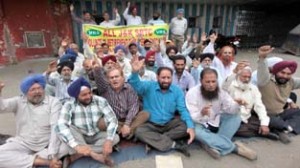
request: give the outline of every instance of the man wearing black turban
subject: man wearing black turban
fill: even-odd
[[[74,63],[70,61],[67,61],[61,62],[57,65],[56,66],[56,61],[52,61],[48,66],[48,68],[46,71],[46,78],[47,84],[48,84],[54,87],[55,97],[56,97],[63,103],[72,98],[68,95],[67,90],[68,86],[72,83],[74,79],[72,77],[72,72],[74,69]],[[51,73],[56,71],[59,73],[59,77],[54,77],[50,76]]]
[[[272,72],[270,73],[265,59],[270,52],[274,49],[269,46],[263,46],[259,48],[259,57],[257,75],[257,83],[260,91],[262,95],[262,100],[265,106],[270,117],[270,128],[275,129],[279,136],[280,140],[284,143],[289,143],[290,139],[286,133],[291,133],[300,134],[300,112],[299,108],[295,107],[288,106],[288,108],[284,108],[286,103],[292,90],[300,88],[300,79],[291,76],[295,73],[297,67],[297,63],[293,61],[282,61],[275,64],[272,69]]]

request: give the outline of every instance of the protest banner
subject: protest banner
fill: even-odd
[[[168,34],[169,27],[167,24],[157,25],[149,25],[127,26],[117,26],[109,28],[103,27],[102,26],[85,24],[83,26],[83,31],[87,36],[88,38],[87,43],[92,50],[93,50],[94,46],[97,44],[107,43],[109,45],[111,52],[117,44],[125,45],[125,46],[132,42],[136,42],[139,36],[140,38],[140,44],[143,45],[144,40],[148,39],[152,41],[153,42],[157,42],[161,39],[166,39]]]

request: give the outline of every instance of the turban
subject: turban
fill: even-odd
[[[179,8],[178,10],[177,8],[177,13],[184,13],[184,9],[183,8]]]
[[[63,61],[65,62],[60,62],[57,66],[57,71],[60,75],[62,70],[65,66],[69,67],[73,72],[74,68],[74,63],[70,61]]]
[[[68,91],[67,89],[69,95],[72,97],[77,98],[80,93],[81,89],[83,86],[91,89],[91,85],[82,77],[79,78],[69,85],[71,86],[68,87]]]
[[[127,51],[125,47],[126,46],[121,45],[117,45],[114,49],[114,53],[118,53],[116,52],[121,49],[126,55]]]
[[[117,61],[115,56],[113,55],[110,55],[106,56],[102,58],[102,62],[103,66],[110,60],[116,63]]]
[[[30,89],[33,84],[37,83],[41,85],[43,89],[44,89],[46,85],[46,81],[44,76],[40,74],[35,74],[37,75],[32,75],[25,78],[23,80],[21,83],[20,88],[23,93],[23,94],[27,94],[28,90]]]
[[[146,62],[149,61],[150,57],[153,56],[155,56],[155,51],[151,50],[146,53],[145,60]],[[156,57],[154,57],[154,58],[155,58]]]
[[[59,61],[60,62],[65,62],[70,61],[74,63],[76,61],[76,57],[78,57],[70,54],[65,54],[62,56],[61,57]]]
[[[204,59],[208,57],[211,61],[214,59],[214,54],[210,53],[204,53],[200,55],[200,61],[201,63]]]
[[[283,59],[278,57],[270,57],[266,59],[267,63],[267,65],[270,69],[271,68],[277,63],[283,61]]]
[[[282,61],[277,63],[273,66],[272,71],[272,72],[274,75],[286,68],[289,68],[291,70],[292,74],[295,73],[295,72],[297,68],[297,63],[294,61]]]

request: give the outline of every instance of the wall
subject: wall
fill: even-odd
[[[12,0],[0,0],[0,60],[0,64],[7,64],[16,63],[25,59],[40,57],[45,57],[52,56],[56,51],[59,45],[60,39],[66,36],[72,37],[72,33],[71,20],[68,6],[59,2],[53,2],[53,0],[28,0],[24,1]],[[41,31],[44,35],[45,47],[37,48],[28,48],[25,41],[24,34],[27,31]]]

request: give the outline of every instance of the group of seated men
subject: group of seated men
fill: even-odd
[[[122,140],[140,141],[146,144],[145,152],[155,149],[163,152],[174,149],[189,157],[188,145],[195,141],[200,142],[200,146],[215,159],[230,153],[235,153],[250,160],[257,160],[257,153],[241,142],[232,140],[233,136],[253,137],[258,136],[280,141],[286,144],[291,142],[289,133],[300,134],[300,111],[293,96],[292,90],[300,88],[300,82],[298,78],[292,77],[297,68],[297,63],[293,61],[285,61],[266,58],[274,49],[269,46],[261,46],[258,51],[258,67],[254,77],[248,61],[234,62],[234,49],[230,46],[224,46],[216,53],[213,46],[217,36],[211,34],[209,45],[200,47],[196,40],[188,38],[187,45],[183,47],[181,54],[171,41],[156,44],[146,39],[149,48],[140,46],[136,43],[131,43],[126,46],[119,45],[114,48],[114,53],[110,54],[108,44],[96,45],[94,51],[84,51],[92,57],[81,54],[76,44],[62,44],[62,54],[57,61],[50,62],[44,74],[37,74],[26,77],[19,85],[23,95],[5,99],[0,95],[0,112],[14,112],[16,119],[16,135],[0,146],[0,167],[9,167],[14,168],[40,166],[48,166],[52,168],[59,168],[64,165],[60,159],[64,157],[64,161],[71,163],[84,156],[88,156],[111,167],[114,163],[110,156],[115,146]],[[140,55],[139,48],[147,50],[145,55]],[[251,78],[257,78],[257,86],[251,83]],[[0,94],[4,87],[4,83],[0,82]],[[198,48],[202,48],[202,53],[198,53]],[[201,37],[201,43],[207,39]]]

